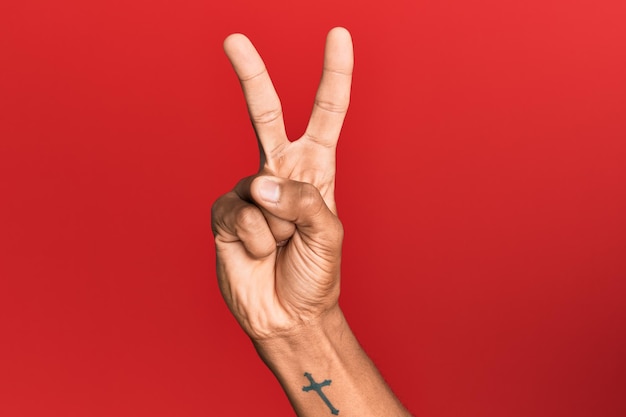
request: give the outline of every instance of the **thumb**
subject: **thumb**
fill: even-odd
[[[339,220],[329,209],[319,191],[314,185],[272,176],[259,176],[253,180],[250,189],[251,196],[257,205],[263,207],[266,211],[280,219],[294,223],[297,229],[306,234],[330,233],[337,232],[341,227]]]

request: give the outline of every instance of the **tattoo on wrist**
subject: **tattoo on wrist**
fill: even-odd
[[[309,380],[310,384],[309,386],[305,386],[301,389],[305,392],[308,392],[312,390],[316,392],[321,398],[328,407],[329,407],[331,414],[335,415],[339,415],[339,410],[334,407],[326,396],[322,391],[322,387],[329,386],[332,381],[327,379],[320,383],[315,382],[311,374],[305,371],[304,376]]]

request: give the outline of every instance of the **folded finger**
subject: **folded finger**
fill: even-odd
[[[241,243],[252,258],[261,259],[272,255],[276,250],[276,242],[260,209],[256,206],[239,198],[233,191],[219,198],[212,207],[212,226],[218,249],[224,244],[230,244]]]

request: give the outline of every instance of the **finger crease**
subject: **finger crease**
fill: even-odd
[[[251,120],[256,124],[268,124],[274,122],[282,116],[282,109],[275,109],[267,111],[257,114],[251,114]]]
[[[323,70],[325,72],[333,73],[342,75],[347,76],[352,76],[352,71],[344,71],[335,69],[327,68],[329,67],[324,67]]]
[[[306,131],[304,135],[305,138],[318,145],[322,146],[326,148],[332,148],[335,146],[333,141],[329,140],[325,140],[315,136],[308,131]]]
[[[319,108],[326,111],[333,113],[342,114],[347,112],[348,105],[342,105],[331,102],[325,101],[318,99],[315,100],[315,105]]]
[[[245,82],[250,81],[267,73],[267,69],[264,67],[262,71],[258,73],[251,76],[241,77],[240,80],[241,82]]]

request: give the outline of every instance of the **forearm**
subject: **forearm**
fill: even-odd
[[[299,417],[328,416],[334,414],[363,417],[376,416],[410,416],[389,388],[371,361],[362,349],[348,325],[338,306],[317,323],[305,326],[288,336],[254,343],[258,352],[268,366],[276,375]]]

